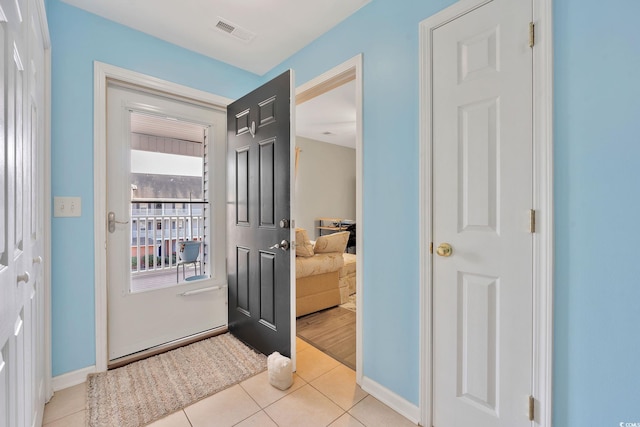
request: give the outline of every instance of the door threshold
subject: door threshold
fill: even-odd
[[[109,361],[107,368],[109,370],[119,368],[128,364],[157,355],[206,339],[229,332],[227,326],[212,329],[176,340],[160,345]]]

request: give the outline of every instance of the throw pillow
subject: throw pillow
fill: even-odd
[[[344,231],[321,236],[317,239],[315,244],[314,251],[316,253],[344,252],[346,247],[350,232]]]
[[[306,230],[302,228],[296,228],[296,256],[307,257],[311,257],[314,255],[314,251],[313,246],[310,241],[307,234]]]

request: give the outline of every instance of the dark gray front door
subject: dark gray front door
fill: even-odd
[[[227,149],[228,187],[228,248],[227,252],[229,299],[229,330],[238,338],[254,348],[266,354],[276,351],[291,357],[291,290],[290,275],[291,252],[280,243],[290,240],[290,230],[288,224],[290,217],[290,142],[291,138],[290,109],[293,83],[291,70],[283,74],[231,104],[227,109],[228,136]]]

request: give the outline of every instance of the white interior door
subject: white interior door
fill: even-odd
[[[0,5],[0,123],[1,130],[0,169],[1,180],[0,189],[0,426],[32,426],[41,422],[44,404],[44,285],[41,270],[44,245],[42,236],[43,228],[42,196],[44,139],[44,88],[45,80],[43,35],[39,26],[25,24],[40,22],[35,1],[2,1]]]
[[[224,258],[216,255],[225,251],[224,221],[224,205],[216,195],[224,197],[225,185],[224,171],[226,116],[223,112],[109,84],[107,92],[107,213],[114,213],[113,221],[107,221],[108,305],[108,352],[110,361],[164,344],[227,325],[227,294]],[[199,128],[201,135],[206,132],[207,145],[171,136],[178,124]],[[181,263],[180,248],[187,239],[195,243],[195,263]],[[202,194],[186,191],[199,177]],[[144,126],[146,120],[157,121],[151,129],[135,129],[131,126]]]
[[[433,203],[433,332],[433,425],[440,426],[514,427],[531,425],[528,414],[528,399],[532,391],[532,237],[529,221],[529,212],[532,205],[532,52],[529,46],[528,28],[531,17],[531,0],[493,0],[470,10],[433,31],[432,45]],[[446,244],[450,244],[453,253],[446,253]]]

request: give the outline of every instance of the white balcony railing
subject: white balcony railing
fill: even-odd
[[[202,262],[204,228],[204,203],[192,203],[185,208],[170,208],[171,203],[163,203],[161,208],[135,208],[132,202],[131,215],[131,266],[132,278],[138,275],[143,275],[148,273],[166,271],[174,267],[179,260],[178,254],[180,242],[188,240],[193,240],[202,242],[200,249],[200,258]]]

